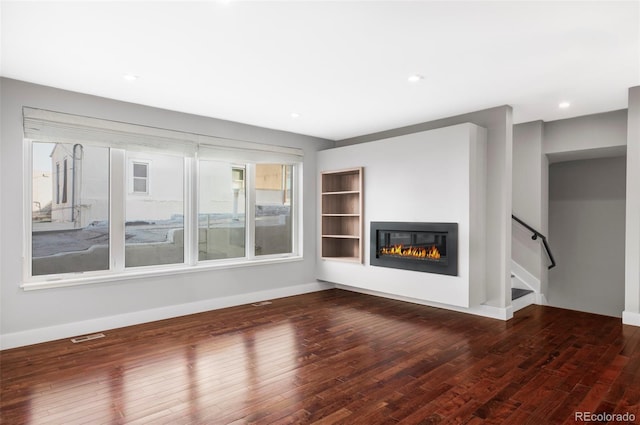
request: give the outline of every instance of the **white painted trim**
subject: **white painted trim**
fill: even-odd
[[[511,262],[511,273],[519,280],[530,288],[522,288],[525,289],[532,289],[535,293],[539,293],[541,287],[540,280],[533,275],[522,266],[517,263],[512,259]]]
[[[628,325],[639,326],[640,328],[640,313],[633,312],[627,311],[623,311],[622,316],[622,323]]]
[[[513,317],[513,307],[510,305],[505,307],[501,307],[493,306],[486,304],[480,304],[482,305],[471,307],[467,310],[463,309],[457,310],[457,311],[500,320],[507,321]]]
[[[538,295],[534,293],[530,293],[523,296],[512,301],[511,305],[513,312],[518,311],[528,306],[536,303],[536,295]]]
[[[0,349],[7,349],[81,335],[90,333],[103,332],[107,330],[197,313],[251,303],[330,289],[334,288],[332,284],[321,282],[314,282],[298,285],[204,300],[185,304],[174,305],[112,316],[34,329],[2,335],[0,335]]]
[[[542,293],[534,293],[535,297],[535,303],[538,305],[548,305],[548,302],[545,295]]]
[[[168,151],[191,155],[198,151],[199,154],[209,151],[217,157],[220,153],[231,152],[253,153],[253,156],[262,160],[277,161],[300,161],[304,154],[304,149],[285,146],[269,145],[237,139],[231,139],[116,121],[23,106],[23,129],[26,138],[32,138],[43,141],[75,143],[80,142],[130,150],[132,148],[147,151],[152,150]]]
[[[516,275],[512,273],[511,280],[511,288],[515,288],[529,290],[533,290],[532,288],[523,281]]]
[[[340,284],[335,284],[335,288],[360,293],[407,302],[450,310],[458,312],[471,314],[479,316],[502,320],[506,321],[513,317],[513,312],[511,306],[502,308],[484,304],[467,308],[432,302],[399,295],[386,293],[377,291]]]
[[[201,262],[194,266],[184,265],[152,266],[131,268],[120,273],[109,273],[93,272],[77,273],[78,277],[69,277],[75,274],[64,275],[65,277],[49,277],[21,284],[20,287],[25,291],[57,288],[109,282],[120,282],[126,280],[150,277],[202,272],[210,270],[221,269],[240,268],[270,264],[303,261],[303,257],[286,254],[281,255],[277,254],[272,256],[265,256],[249,261],[244,257],[229,259],[213,260]]]

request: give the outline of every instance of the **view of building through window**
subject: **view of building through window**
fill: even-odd
[[[100,147],[84,147],[79,144],[34,143],[32,144],[33,158],[32,205],[32,275],[68,273],[109,269],[109,149]],[[94,175],[85,175],[82,170],[93,170]],[[51,178],[53,171],[55,178]]]
[[[292,182],[292,166],[279,164],[256,164],[256,173],[255,240],[255,255],[267,255],[291,252],[292,248],[291,198]]]
[[[229,258],[245,257],[246,202],[245,189],[245,167],[240,165],[221,161],[201,160],[199,164],[199,181],[198,240],[198,257],[199,261]]]
[[[148,193],[149,168],[149,164],[146,162],[142,162],[132,161],[132,177],[133,193]]]
[[[97,145],[32,142],[32,276],[106,270],[185,263],[185,205],[190,202],[197,206],[197,261],[242,258],[293,253],[292,191],[294,166],[285,164],[256,164],[204,159],[199,160],[196,175],[199,190],[194,201],[185,190],[185,156],[167,153],[115,150]],[[110,212],[110,206],[113,202],[124,207],[121,213],[118,207]],[[122,177],[114,179],[114,170],[122,170]],[[250,249],[246,249],[247,239],[255,243]],[[110,230],[110,219],[116,227]]]
[[[130,267],[184,263],[184,158],[179,156],[137,152],[126,154],[126,163],[131,165],[128,169],[127,185],[131,188],[125,199],[125,266]]]

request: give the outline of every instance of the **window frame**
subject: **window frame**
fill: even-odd
[[[60,182],[60,165],[59,161],[56,162],[56,166],[55,175],[56,175],[55,180],[56,193],[55,194],[56,201],[56,205],[60,205],[61,198],[60,193],[61,195]]]
[[[287,191],[286,184],[286,169],[291,165],[291,197],[290,201],[291,205],[290,209],[291,219],[291,240],[292,242],[291,251],[295,253],[298,248],[296,241],[298,241],[296,231],[297,226],[296,225],[297,216],[296,212],[297,202],[293,195],[296,190],[297,184],[295,180],[295,165],[290,163],[279,163],[271,165],[278,165],[282,167],[282,180],[281,185],[283,192],[283,205],[286,201],[286,195]],[[255,196],[257,188],[255,183],[256,181],[256,167],[254,163],[252,173],[253,171],[253,179],[254,189],[253,187],[254,203],[252,206],[252,211],[254,235],[255,237],[255,224],[256,220],[255,211],[256,211]],[[265,254],[259,255],[255,254],[255,239],[252,245],[252,256],[255,258],[277,258],[283,255],[289,255],[286,253]]]
[[[69,172],[68,165],[68,157],[65,156],[63,159],[63,168],[62,191],[62,199],[61,203],[65,205],[68,204],[68,170]]]
[[[244,168],[244,177],[245,215],[245,255],[241,257],[226,258],[206,260],[198,260],[198,244],[196,243],[195,259],[198,263],[209,264],[228,264],[238,261],[255,262],[259,260],[275,260],[293,257],[302,257],[302,211],[297,203],[302,201],[301,185],[303,163],[283,161],[281,165],[290,165],[292,174],[291,181],[292,188],[291,193],[291,252],[260,255],[255,255],[256,203],[256,163],[250,162],[240,163],[235,161],[230,163],[232,171],[240,168]],[[199,193],[200,180],[199,174],[193,177],[197,187],[195,193]],[[196,215],[199,214],[199,204],[195,203]],[[201,158],[197,160],[199,169]],[[196,229],[199,223],[195,221]]]
[[[140,196],[146,196],[150,195],[151,191],[150,184],[151,162],[150,160],[146,160],[134,158],[130,158],[129,161],[128,171],[129,173],[128,183],[129,187],[129,194]],[[139,177],[135,176],[135,165],[144,165],[146,170],[146,177]],[[135,183],[136,179],[143,179],[145,183],[145,191],[137,191],[135,187]]]
[[[291,218],[292,246],[291,252],[255,256],[255,162],[242,161],[245,166],[244,175],[246,206],[245,256],[236,258],[198,261],[198,207],[199,161],[197,156],[184,155],[184,263],[130,267],[125,267],[125,206],[127,193],[130,193],[127,180],[129,165],[125,161],[127,151],[118,147],[110,147],[109,185],[109,270],[41,275],[32,275],[32,239],[33,231],[31,211],[31,203],[33,199],[33,143],[42,141],[25,137],[23,141],[24,209],[24,231],[23,278],[20,286],[25,290],[33,290],[126,280],[147,277],[197,272],[209,270],[257,266],[274,263],[300,261],[304,259],[303,249],[302,191],[303,161],[283,161],[281,164],[292,165]],[[130,157],[130,161],[145,162]],[[149,179],[150,165],[147,169]]]

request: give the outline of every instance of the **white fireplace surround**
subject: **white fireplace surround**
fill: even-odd
[[[318,153],[318,172],[362,166],[364,186],[364,247],[370,246],[370,223],[374,221],[413,222],[458,222],[458,276],[451,276],[371,266],[369,250],[365,249],[363,264],[319,259],[317,270],[318,279],[365,292],[447,306],[457,310],[464,309],[476,310],[486,299],[485,270],[485,234],[486,130],[473,124],[466,123],[458,125],[365,143],[326,150]]]

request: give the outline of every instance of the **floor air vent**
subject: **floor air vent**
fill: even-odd
[[[76,337],[71,339],[71,342],[76,343],[86,342],[87,341],[101,338],[105,338],[105,334],[101,333],[98,333],[94,334]]]

